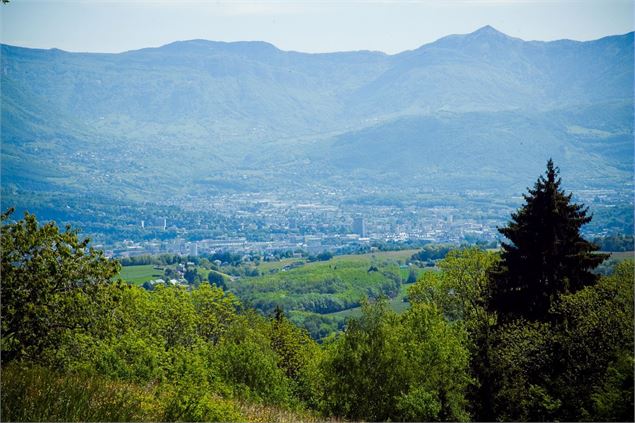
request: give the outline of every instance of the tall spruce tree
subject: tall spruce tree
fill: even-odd
[[[548,311],[554,300],[562,293],[573,293],[586,286],[593,284],[598,280],[598,276],[590,272],[609,256],[595,252],[599,248],[582,238],[579,231],[582,226],[592,220],[587,207],[571,202],[572,194],[566,194],[560,187],[559,170],[550,158],[545,175],[541,175],[533,187],[524,197],[526,203],[516,212],[512,214],[511,222],[505,228],[499,228],[499,232],[512,242],[502,244],[502,259],[498,268],[494,273],[493,296],[491,302],[492,309],[499,313],[503,321],[521,317],[531,320],[548,320]]]

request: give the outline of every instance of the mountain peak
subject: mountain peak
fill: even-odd
[[[482,27],[473,32],[474,33],[496,33],[503,34],[490,25],[486,25]]]
[[[491,26],[490,25],[486,25],[482,27],[471,33],[466,35],[474,37],[475,36],[481,37],[483,36],[492,37],[509,38],[507,35],[497,30]]]
[[[511,37],[501,32],[489,25],[487,25],[467,34],[455,34],[444,37],[429,45],[424,45],[417,50],[425,49],[429,46],[438,46],[456,48],[465,48],[469,46],[500,45],[507,45],[510,43],[522,42],[522,40],[517,38]]]

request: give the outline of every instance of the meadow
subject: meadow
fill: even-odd
[[[164,277],[164,271],[156,269],[156,266],[150,264],[148,265],[126,266],[122,267],[119,276],[125,281],[130,283],[134,285],[142,285],[144,282]]]

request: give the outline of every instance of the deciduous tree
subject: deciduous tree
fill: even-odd
[[[89,239],[79,240],[77,231],[67,226],[65,231],[61,231],[53,221],[40,226],[34,214],[25,213],[24,219],[16,222],[9,221],[12,210],[2,214],[1,251],[2,280],[0,286],[2,298],[2,362],[25,356],[35,360],[44,347],[59,341],[57,335],[66,330],[81,327],[94,327],[99,317],[100,305],[93,300],[99,296],[101,287],[110,283],[119,272],[119,264],[104,257],[102,252],[88,247]]]

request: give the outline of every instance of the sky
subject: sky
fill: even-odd
[[[12,0],[9,4],[0,6],[2,43],[33,48],[58,48],[69,51],[100,52],[117,52],[163,45],[177,40],[204,39],[223,41],[261,40],[269,42],[284,50],[319,52],[362,50],[376,50],[391,54],[416,48],[446,35],[468,33],[488,24],[509,35],[527,40],[549,40],[562,39],[589,40],[634,31],[634,0],[318,0],[206,1],[198,0]]]

